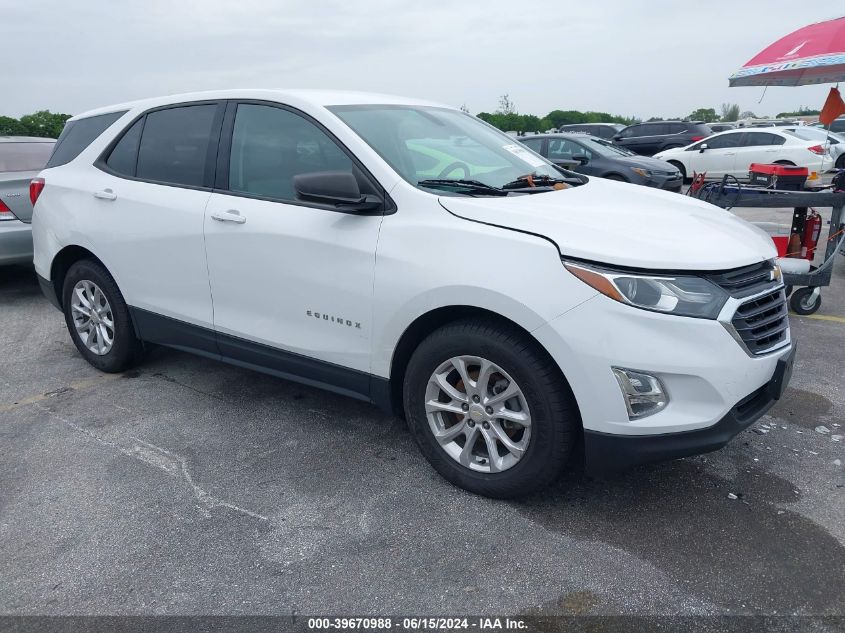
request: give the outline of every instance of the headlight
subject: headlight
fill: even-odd
[[[654,173],[650,170],[638,167],[632,167],[631,170],[641,176],[646,178],[650,178]]]
[[[619,302],[643,309],[682,316],[715,319],[730,296],[718,286],[703,278],[694,276],[656,275],[644,275],[590,266],[578,263],[564,262],[564,266],[574,275],[604,295]]]

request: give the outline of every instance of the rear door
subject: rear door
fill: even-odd
[[[776,160],[779,148],[785,143],[785,139],[780,135],[767,132],[750,131],[745,133],[741,144],[737,149],[737,153],[733,175],[744,178],[748,177],[749,168],[752,163],[771,163]]]
[[[88,185],[86,205],[88,237],[117,278],[127,302],[136,309],[136,322],[144,338],[153,342],[176,343],[189,331],[185,323],[213,329],[212,307],[205,253],[203,223],[205,208],[211,195],[217,150],[225,102],[210,101],[166,106],[148,111],[130,124],[104,152]],[[204,344],[197,342],[195,347],[213,354],[216,350],[212,335]]]
[[[338,384],[338,365],[368,373],[370,360],[370,331],[376,247],[383,216],[342,214],[332,205],[299,200],[292,181],[298,174],[346,170],[355,176],[363,193],[385,194],[378,184],[333,136],[314,120],[291,108],[267,102],[230,102],[218,166],[217,187],[208,205],[205,221],[205,236],[210,282],[214,303],[214,322],[222,355],[247,363],[276,369],[280,374],[303,375],[323,384]],[[345,390],[359,394],[369,389],[365,374],[346,374]]]
[[[50,138],[42,141],[25,141],[0,142],[0,204],[0,209],[6,208],[18,219],[30,223],[32,216],[32,206],[29,199],[29,183],[46,164],[52,151],[55,141]]]

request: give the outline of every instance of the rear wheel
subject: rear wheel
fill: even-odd
[[[606,176],[605,175],[605,179],[610,180],[621,182],[630,182],[629,180],[622,176],[617,174],[611,174]]]
[[[835,164],[835,168],[838,169],[845,169],[845,154],[841,154],[837,159]]]
[[[410,429],[419,447],[432,466],[447,480],[472,492],[495,498],[508,498],[525,495],[546,485],[557,476],[566,463],[580,426],[580,419],[572,395],[555,364],[534,341],[512,328],[492,320],[486,321],[460,321],[437,330],[422,342],[411,357],[403,386],[404,406]]]
[[[779,160],[774,163],[775,164],[787,166],[796,166],[794,165],[796,164],[791,161],[787,160]]]
[[[67,327],[73,341],[80,353],[91,365],[104,372],[115,373],[123,371],[135,363],[140,357],[142,349],[140,341],[136,338],[127,306],[114,280],[103,266],[92,260],[81,260],[72,265],[64,278],[62,302]]]

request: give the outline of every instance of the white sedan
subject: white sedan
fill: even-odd
[[[739,129],[719,133],[685,147],[669,149],[659,153],[653,157],[667,161],[677,167],[686,178],[692,178],[693,174],[705,172],[708,180],[721,178],[725,175],[732,175],[739,179],[748,179],[749,166],[753,163],[774,163],[807,167],[810,172],[822,173],[833,168],[834,160],[830,153],[829,146],[822,141],[801,139],[793,133],[775,128],[759,129]]]

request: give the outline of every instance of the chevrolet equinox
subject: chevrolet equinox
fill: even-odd
[[[588,471],[601,473],[717,449],[765,413],[786,387],[794,356],[775,248],[767,236],[726,211],[688,197],[567,172],[470,114],[434,103],[365,93],[241,90],[173,96],[106,107],[70,119],[45,170],[31,183],[35,264],[43,292],[64,314],[69,334],[83,358],[103,372],[120,372],[140,360],[145,345],[160,344],[369,401],[404,416],[423,454],[440,474],[458,486],[490,497],[522,496],[552,481],[581,442]]]

